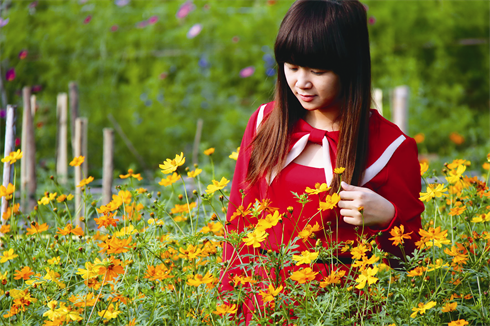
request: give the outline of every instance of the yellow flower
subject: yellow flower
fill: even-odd
[[[470,324],[465,320],[463,319],[458,319],[460,320],[453,321],[448,324],[448,326],[462,326]]]
[[[0,197],[4,197],[7,199],[5,200],[10,200],[12,197],[12,195],[15,191],[15,186],[10,183],[9,183],[7,187],[6,187],[2,185],[0,187]]]
[[[113,304],[110,304],[108,308],[105,310],[98,312],[98,314],[99,316],[104,318],[107,320],[117,318],[118,314],[122,313],[122,312],[118,310],[118,308],[117,304],[115,308]]]
[[[260,291],[259,293],[263,298],[263,302],[266,303],[272,301],[274,301],[274,297],[275,297],[283,290],[283,286],[281,284],[277,289],[271,284],[270,284],[267,292]]]
[[[185,283],[191,286],[195,286],[196,287],[202,284],[207,284],[212,283],[215,279],[212,274],[211,275],[209,271],[203,276],[200,274],[196,274],[195,276],[191,275],[188,276],[188,281]]]
[[[164,180],[163,177],[159,183],[159,185],[162,185],[166,187],[170,185],[171,185],[177,181],[181,178],[181,176],[175,172],[171,175],[168,175]]]
[[[6,233],[10,232],[10,225],[6,224],[5,224],[1,226],[0,229],[0,233],[6,234]]]
[[[448,174],[449,174],[446,178],[446,179],[450,184],[454,184],[460,181],[462,175],[465,171],[466,170],[466,166],[464,165],[459,165],[456,170],[454,169],[450,170]]]
[[[302,264],[309,264],[314,260],[318,258],[319,252],[314,252],[304,251],[300,254],[302,255],[293,255],[292,259],[295,261],[297,261],[296,266],[298,266]]]
[[[337,204],[340,200],[340,196],[336,193],[335,193],[331,195],[328,195],[324,202],[320,202],[320,208],[317,210],[321,210],[323,211],[327,210],[332,209],[337,206]]]
[[[185,158],[183,154],[183,152],[180,153],[182,154],[176,156],[173,160],[169,159],[167,159],[164,163],[159,165],[160,168],[164,174],[169,174],[176,171],[178,167],[183,165],[185,162]]]
[[[208,148],[210,149],[206,149],[204,152],[205,155],[210,156],[215,152],[215,148]]]
[[[318,194],[330,190],[330,187],[325,183],[319,184],[321,183],[316,183],[314,189],[307,187],[305,190],[306,193],[311,194]]]
[[[448,302],[441,308],[442,312],[448,312],[455,311],[457,307],[457,302]]]
[[[446,187],[445,189],[443,184],[429,184],[427,188],[427,192],[425,193],[420,193],[420,200],[428,202],[432,199],[436,197],[440,197],[444,195],[444,192],[448,191]]]
[[[10,162],[10,164],[14,164],[17,160],[20,160],[23,156],[23,154],[19,148],[16,152],[12,152],[7,156],[1,160],[3,163],[8,162]]]
[[[334,173],[340,175],[345,171],[345,168],[343,167],[339,167],[334,169]]]
[[[407,273],[407,274],[409,277],[422,276],[427,270],[427,268],[423,266],[419,266],[415,268]]]
[[[234,160],[237,160],[239,154],[240,148],[241,147],[238,147],[236,152],[232,152],[231,156],[230,154],[229,157],[230,158]]]
[[[449,213],[450,216],[460,215],[466,210],[466,206],[457,206],[453,208],[452,208]]]
[[[36,222],[32,222],[31,224],[31,228],[27,228],[26,230],[28,235],[32,235],[37,233],[41,233],[47,230],[48,230],[49,227],[47,223],[44,223],[40,225]]]
[[[75,186],[78,187],[83,187],[88,184],[92,182],[95,179],[91,176],[89,176],[89,177],[80,181],[79,185]]]
[[[490,170],[490,163],[486,162],[484,164],[483,162],[482,168],[485,170]]]
[[[98,276],[99,274],[99,272],[102,267],[100,264],[93,264],[89,262],[86,262],[85,265],[85,269],[78,268],[78,272],[75,274],[81,275],[83,279],[90,279]]]
[[[261,247],[260,243],[264,241],[267,237],[268,235],[265,231],[258,229],[257,229],[252,232],[248,233],[246,237],[242,240],[245,244],[249,246],[253,246],[255,248]]]
[[[268,214],[264,219],[260,219],[257,224],[256,229],[265,231],[267,229],[277,225],[278,222],[282,219],[281,216],[278,211],[275,211],[274,214]]]
[[[215,311],[212,313],[219,315],[230,314],[234,314],[236,313],[238,309],[236,305],[237,304],[230,305],[224,304],[216,306],[216,311]]]
[[[46,193],[44,197],[39,200],[38,203],[40,205],[47,205],[56,198],[57,194],[58,193],[50,193],[52,194]]]
[[[202,171],[202,169],[196,168],[196,170],[192,171],[190,171],[186,174],[188,174],[188,177],[193,178],[197,177]]]
[[[429,167],[429,166],[426,162],[422,162],[421,164],[420,162],[420,173],[422,177],[427,171]]]
[[[390,233],[393,237],[388,239],[393,241],[393,245],[396,246],[397,246],[404,243],[404,239],[411,239],[410,234],[414,232],[406,233],[404,233],[404,226],[402,225],[401,224],[399,229],[396,225],[391,231],[390,229]]]
[[[441,226],[434,228],[430,227],[428,231],[421,229],[420,228],[419,233],[422,237],[421,240],[416,242],[417,247],[420,249],[427,247],[437,246],[437,247],[441,248],[443,244],[450,244],[451,242],[450,240],[446,239],[448,230],[441,231]]]
[[[363,289],[367,283],[370,285],[377,282],[378,280],[379,279],[374,276],[376,275],[378,271],[378,267],[373,267],[375,268],[370,268],[363,270],[356,280],[359,284],[355,286],[358,289]]]
[[[120,175],[118,176],[122,179],[125,179],[131,177],[135,178],[139,181],[140,181],[144,178],[142,178],[140,173],[136,174],[134,172],[132,169],[128,169],[128,174],[124,175]]]
[[[431,301],[425,304],[423,303],[422,302],[418,304],[418,307],[414,308],[412,308],[413,313],[411,314],[411,318],[415,318],[418,312],[419,313],[422,315],[425,314],[426,310],[428,310],[434,307],[437,303],[435,301]]]
[[[313,272],[311,268],[307,268],[296,271],[289,277],[294,281],[296,281],[301,284],[314,280],[316,275],[319,273],[317,272]]]
[[[480,215],[479,217],[474,217],[472,218],[471,222],[476,223],[490,222],[490,211],[489,213]]]
[[[83,156],[77,156],[79,157],[75,157],[69,164],[71,166],[80,166],[84,161],[85,157]]]
[[[333,271],[330,275],[324,278],[323,281],[320,282],[320,287],[324,288],[329,285],[332,284],[339,284],[342,277],[345,275],[346,271],[344,270],[336,270],[338,271]]]
[[[52,265],[59,264],[61,262],[61,258],[62,257],[58,256],[47,260],[48,264]]]
[[[212,180],[213,185],[208,185],[206,192],[206,193],[211,194],[218,190],[220,190],[226,187],[229,182],[230,181],[223,177],[222,178],[219,182],[215,180]]]
[[[7,251],[5,251],[3,252],[3,256],[0,257],[0,263],[4,263],[8,261],[8,260],[12,260],[17,257],[19,256],[15,254],[14,255],[14,250],[12,248]]]

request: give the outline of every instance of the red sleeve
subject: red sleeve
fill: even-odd
[[[393,227],[403,225],[406,233],[410,233],[411,239],[405,239],[404,246],[405,254],[410,255],[415,249],[415,242],[420,240],[419,230],[421,227],[421,214],[424,209],[424,204],[419,200],[421,188],[421,180],[417,146],[413,138],[407,138],[395,152],[386,167],[388,175],[384,185],[377,189],[377,193],[382,196],[393,204],[395,209],[395,215],[387,229],[381,230],[381,236],[377,237],[377,241],[381,249],[402,258],[402,253],[398,246],[393,246],[390,231]]]
[[[233,216],[238,209],[245,210],[259,198],[259,186],[249,187],[245,180],[246,178],[251,151],[250,145],[256,133],[257,118],[259,111],[258,109],[251,117],[248,123],[242,140],[233,178],[227,213],[227,217],[225,237],[232,232],[241,233],[245,227],[256,224],[257,220],[249,216]],[[249,259],[242,255],[251,254],[256,254],[253,249],[247,246],[240,246],[238,255],[233,246],[227,242],[224,242],[223,249],[223,261],[225,264],[221,273],[221,293],[225,294],[234,288],[230,283],[231,278],[231,274],[243,274],[243,270],[236,266],[249,263]],[[240,190],[244,192],[244,198]]]

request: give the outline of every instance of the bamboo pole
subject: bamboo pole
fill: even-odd
[[[86,153],[87,146],[86,142],[87,124],[87,118],[77,118],[75,122],[75,140],[74,145],[75,157],[84,156],[85,160],[83,164],[83,171],[86,171],[86,166],[88,165]],[[81,187],[75,187],[75,205],[76,209],[75,218],[75,225],[83,228],[80,217],[85,216],[85,208],[82,204],[82,191]],[[86,173],[82,175],[82,166],[75,166],[75,186],[79,185],[82,179],[87,177]]]
[[[30,100],[31,112],[31,116],[34,117],[37,111],[37,99],[36,95],[31,95]]]
[[[373,92],[373,101],[376,109],[377,109],[381,116],[383,116],[383,109],[382,98],[383,100],[382,90],[378,88],[375,88]]]
[[[193,147],[193,153],[192,160],[194,165],[198,164],[198,160],[199,148],[200,141],[202,133],[203,123],[203,119],[199,118],[197,122],[197,125],[195,137]]]
[[[409,86],[399,86],[394,89],[393,96],[393,121],[404,133],[408,133],[408,108]]]
[[[7,157],[11,152],[15,151],[15,139],[16,129],[15,125],[16,119],[16,107],[11,105],[7,105],[6,122],[6,131],[5,138],[4,157]],[[8,184],[11,183],[13,184],[14,174],[13,176],[14,171],[13,167],[10,162],[4,162],[3,179],[3,186],[7,188]],[[3,225],[7,222],[3,218],[4,213],[7,211],[8,206],[8,202],[5,197],[2,197],[0,215],[1,224]]]
[[[24,117],[23,126],[25,128],[25,147],[26,153],[23,154],[23,162],[25,159],[25,177],[24,182],[26,183],[27,201],[27,208],[29,211],[33,210],[37,203],[36,196],[37,181],[36,178],[36,150],[33,120],[31,106],[31,88],[27,86],[23,88]]]
[[[68,147],[67,139],[68,135],[67,125],[68,115],[67,109],[68,103],[68,98],[66,93],[59,93],[57,99],[57,104],[58,126],[58,139],[57,162],[56,166],[58,179],[60,184],[66,185],[67,181],[68,169],[68,157],[67,153]]]
[[[75,143],[75,124],[77,117],[78,119],[79,111],[79,99],[78,86],[76,82],[70,82],[69,85],[69,100],[70,110],[71,140],[72,152],[74,157],[76,156],[74,148],[75,146],[74,141]]]
[[[23,159],[21,160],[20,183],[20,210],[24,212],[27,208],[27,203],[26,199],[27,195],[27,168],[28,156],[27,158],[28,150],[27,146],[28,142],[27,136],[28,122],[28,118],[26,117],[27,113],[25,99],[24,101],[24,105],[22,121],[21,142],[21,150],[23,153]]]
[[[112,195],[113,173],[114,140],[114,130],[110,128],[104,128],[103,131],[103,182],[102,201],[103,206],[107,204],[111,201]]]

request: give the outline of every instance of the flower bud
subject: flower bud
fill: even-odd
[[[212,214],[210,219],[213,221],[217,220],[217,215],[214,213]]]
[[[198,194],[197,190],[193,190],[193,192],[192,192],[194,196],[197,196]]]
[[[159,190],[157,193],[157,197],[160,197],[161,196],[161,192]]]
[[[287,210],[291,215],[293,212],[293,207],[292,206],[288,206],[287,209]]]
[[[179,200],[183,200],[183,195],[181,194],[179,194],[178,197]]]
[[[149,192],[147,195],[148,198],[152,198],[152,194]]]
[[[151,212],[150,215],[151,218],[154,218],[155,217],[155,213],[153,212]]]

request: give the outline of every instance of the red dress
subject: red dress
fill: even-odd
[[[268,231],[269,236],[262,244],[262,248],[254,250],[251,246],[240,247],[240,257],[247,253],[256,254],[269,249],[276,251],[280,245],[294,239],[307,224],[313,225],[317,223],[325,229],[315,233],[317,237],[306,242],[298,241],[297,251],[310,250],[314,247],[317,239],[321,240],[323,246],[328,246],[329,241],[344,241],[357,239],[355,227],[344,222],[340,214],[340,209],[318,212],[319,203],[318,195],[323,200],[326,194],[308,195],[311,202],[302,207],[292,193],[303,194],[306,187],[314,188],[316,183],[325,183],[329,177],[327,169],[308,167],[291,162],[284,167],[270,183],[264,178],[246,191],[243,201],[240,189],[247,189],[245,181],[250,154],[249,146],[255,135],[259,120],[266,119],[273,107],[273,101],[258,109],[250,119],[243,137],[233,179],[227,216],[227,232],[242,232],[245,227],[253,227],[257,222],[255,218],[239,216],[230,221],[238,206],[246,207],[257,200],[261,201],[267,198],[271,200],[270,207],[277,208],[281,214],[286,213],[289,206],[293,208],[293,213]],[[376,110],[371,110],[369,126],[369,145],[367,167],[362,186],[371,189],[391,202],[395,208],[395,214],[389,226],[382,230],[374,230],[366,226],[363,231],[369,236],[382,232],[375,240],[382,250],[401,256],[399,248],[392,245],[390,230],[395,226],[404,225],[406,233],[411,232],[412,240],[405,243],[405,253],[411,253],[415,247],[414,243],[419,239],[418,232],[421,227],[420,215],[424,209],[424,204],[418,199],[421,188],[420,169],[416,144],[414,140],[403,134],[397,126],[380,116]],[[293,129],[292,143],[300,143],[304,140],[318,142],[318,138],[323,139],[323,144],[328,147],[327,154],[334,169],[339,132],[326,132],[312,127],[300,119]],[[230,273],[237,274],[244,273],[236,265],[249,262],[244,256],[238,261],[236,252],[230,244],[224,244],[223,261],[228,261],[231,267],[222,276],[221,290],[225,293],[233,288],[230,282]],[[320,266],[313,266],[320,272],[319,276],[327,272]],[[330,237],[324,230],[332,229],[333,233]],[[296,145],[290,150],[290,154],[295,151]],[[348,253],[338,255],[350,257]]]

